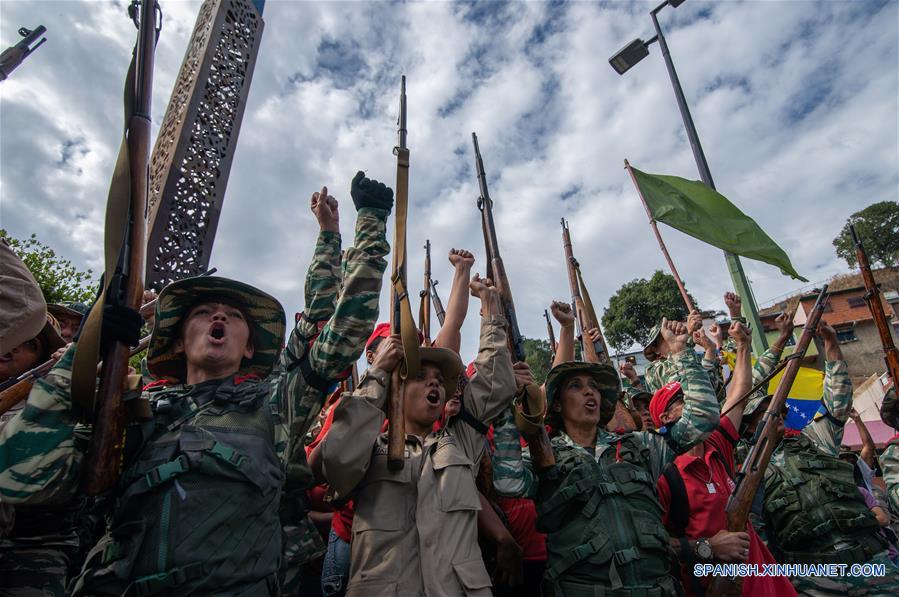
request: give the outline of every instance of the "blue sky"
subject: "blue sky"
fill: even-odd
[[[699,178],[658,48],[623,77],[611,70],[607,58],[635,37],[651,37],[650,2],[397,3],[267,1],[264,13],[266,25],[211,262],[222,274],[251,282],[279,297],[288,312],[301,310],[303,280],[317,229],[308,208],[309,195],[325,183],[341,203],[344,244],[351,244],[354,215],[348,185],[357,168],[392,185],[395,178],[394,142],[399,76],[407,75],[411,159],[410,280],[419,283],[426,237],[433,241],[434,275],[447,290],[452,274],[445,253],[454,246],[474,250],[477,271],[485,271],[470,134],[477,131],[494,202],[500,243],[525,335],[544,337],[543,308],[553,299],[569,296],[558,219],[566,217],[591,295],[601,309],[621,284],[665,266],[623,165],[624,157],[644,171]],[[787,251],[798,271],[814,282],[848,270],[830,245],[848,215],[875,201],[896,200],[899,174],[897,1],[689,2],[662,10],[660,18],[719,191],[752,217]],[[121,132],[121,88],[135,34],[121,2],[3,1],[0,5],[0,46],[14,44],[18,27],[45,24],[49,41],[0,86],[0,225],[19,237],[35,233],[81,267],[100,268],[104,202]],[[662,226],[662,232],[680,272],[702,308],[719,308],[730,283],[722,252]],[[154,131],[158,130],[200,3],[162,0],[165,21],[157,50],[153,109]],[[800,287],[771,266],[743,260],[760,303]],[[477,334],[474,312],[463,333],[463,359],[474,356]]]

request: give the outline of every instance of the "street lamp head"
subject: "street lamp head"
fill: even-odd
[[[623,74],[632,67],[644,58],[650,54],[646,42],[638,38],[629,43],[609,59],[610,64],[619,75]]]
[[[682,4],[685,0],[668,0],[668,5],[669,5],[673,8],[675,8]]]

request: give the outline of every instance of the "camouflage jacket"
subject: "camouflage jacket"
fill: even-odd
[[[674,460],[677,455],[686,451],[709,436],[719,423],[718,404],[707,375],[690,350],[685,350],[667,359],[672,372],[681,380],[685,397],[685,403],[682,416],[664,435],[654,432],[636,432],[632,434],[638,442],[649,449],[650,459],[646,464],[653,479],[658,479],[666,465]],[[538,478],[532,467],[530,455],[527,449],[522,450],[517,429],[511,412],[507,411],[496,423],[494,429],[495,452],[493,465],[494,471],[494,485],[497,492],[506,496],[524,496],[532,498],[537,496]],[[619,436],[599,427],[596,440],[595,453],[596,457],[605,450],[614,448]],[[563,441],[572,444],[570,438],[563,433]]]
[[[879,459],[883,472],[883,476],[886,486],[889,509],[894,517],[899,516],[899,433],[892,438],[883,452]]]
[[[684,381],[677,375],[680,371],[680,366],[672,361],[670,356],[652,362],[647,366],[644,375],[644,384],[647,392],[653,393],[669,382],[676,381]],[[693,351],[692,347],[688,347],[687,352],[701,367],[705,371],[714,392],[722,385],[717,362],[706,359]]]
[[[338,233],[324,231],[320,233],[305,282],[305,307],[281,354],[273,383],[272,408],[280,422],[276,427],[276,448],[287,465],[287,478],[282,507],[286,574],[285,587],[292,586],[303,563],[316,559],[325,552],[324,541],[305,513],[305,490],[312,486],[312,475],[305,458],[304,439],[333,387],[324,390],[308,383],[300,373],[305,367],[321,380],[331,382],[358,360],[378,318],[378,301],[389,248],[386,238],[386,211],[363,207],[357,215],[355,246],[347,249],[341,261],[341,239]],[[294,401],[284,399],[288,396],[295,397]],[[284,404],[291,410],[280,410]]]

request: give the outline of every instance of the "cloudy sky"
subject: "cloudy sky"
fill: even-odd
[[[348,186],[357,168],[393,186],[395,129],[400,74],[407,76],[411,163],[409,239],[412,287],[420,285],[425,238],[433,242],[434,275],[447,295],[452,271],[444,256],[451,247],[471,248],[477,257],[476,270],[485,271],[470,132],[477,131],[495,204],[497,229],[524,334],[543,338],[542,310],[552,299],[569,296],[558,219],[569,218],[575,251],[599,310],[622,284],[665,266],[623,165],[624,157],[644,171],[699,178],[657,44],[649,57],[622,77],[612,71],[607,58],[635,37],[651,38],[650,2],[482,2],[477,3],[312,2],[269,0],[264,9],[265,30],[211,262],[224,275],[251,282],[279,297],[288,312],[301,310],[303,280],[318,227],[308,209],[309,195],[325,183],[341,203],[344,244],[350,244],[355,217]],[[659,13],[718,188],[784,247],[799,272],[814,282],[848,270],[830,245],[849,214],[873,202],[898,199],[899,3],[892,1],[691,1]],[[0,224],[16,237],[36,234],[78,265],[101,270],[102,225],[107,189],[121,133],[121,89],[135,35],[123,1],[0,1],[0,46],[15,44],[17,27],[45,24],[49,41],[0,86]],[[663,226],[662,232],[680,272],[702,308],[724,308],[721,296],[730,284],[722,252]],[[197,1],[161,0],[165,17],[156,55],[153,108],[154,134],[158,129],[200,5]],[[761,305],[802,286],[766,264],[743,260]],[[475,316],[463,332],[463,358],[474,356],[477,338]]]

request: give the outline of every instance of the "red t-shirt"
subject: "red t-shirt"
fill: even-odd
[[[546,535],[538,532],[536,528],[536,508],[533,500],[525,498],[515,498],[498,496],[496,502],[506,516],[508,523],[508,530],[521,549],[523,559],[529,561],[543,561],[547,560]]]
[[[684,453],[676,458],[675,463],[683,478],[690,509],[690,516],[685,532],[687,539],[711,538],[721,530],[727,530],[726,504],[735,484],[727,469],[734,470],[734,445],[739,437],[728,417],[722,417],[719,427],[704,441],[705,453],[701,458]],[[787,577],[770,577],[752,576],[743,579],[742,592],[743,596],[762,597],[776,597],[796,595],[795,590]],[[777,563],[768,549],[755,532],[751,523],[747,522],[747,532],[751,538],[747,563],[760,565]],[[671,503],[670,489],[667,480],[663,475],[658,481],[657,489],[663,510],[663,522],[668,526],[668,513]],[[681,566],[682,581],[688,596],[693,596],[693,567]],[[707,589],[711,577],[698,578],[700,585]]]

